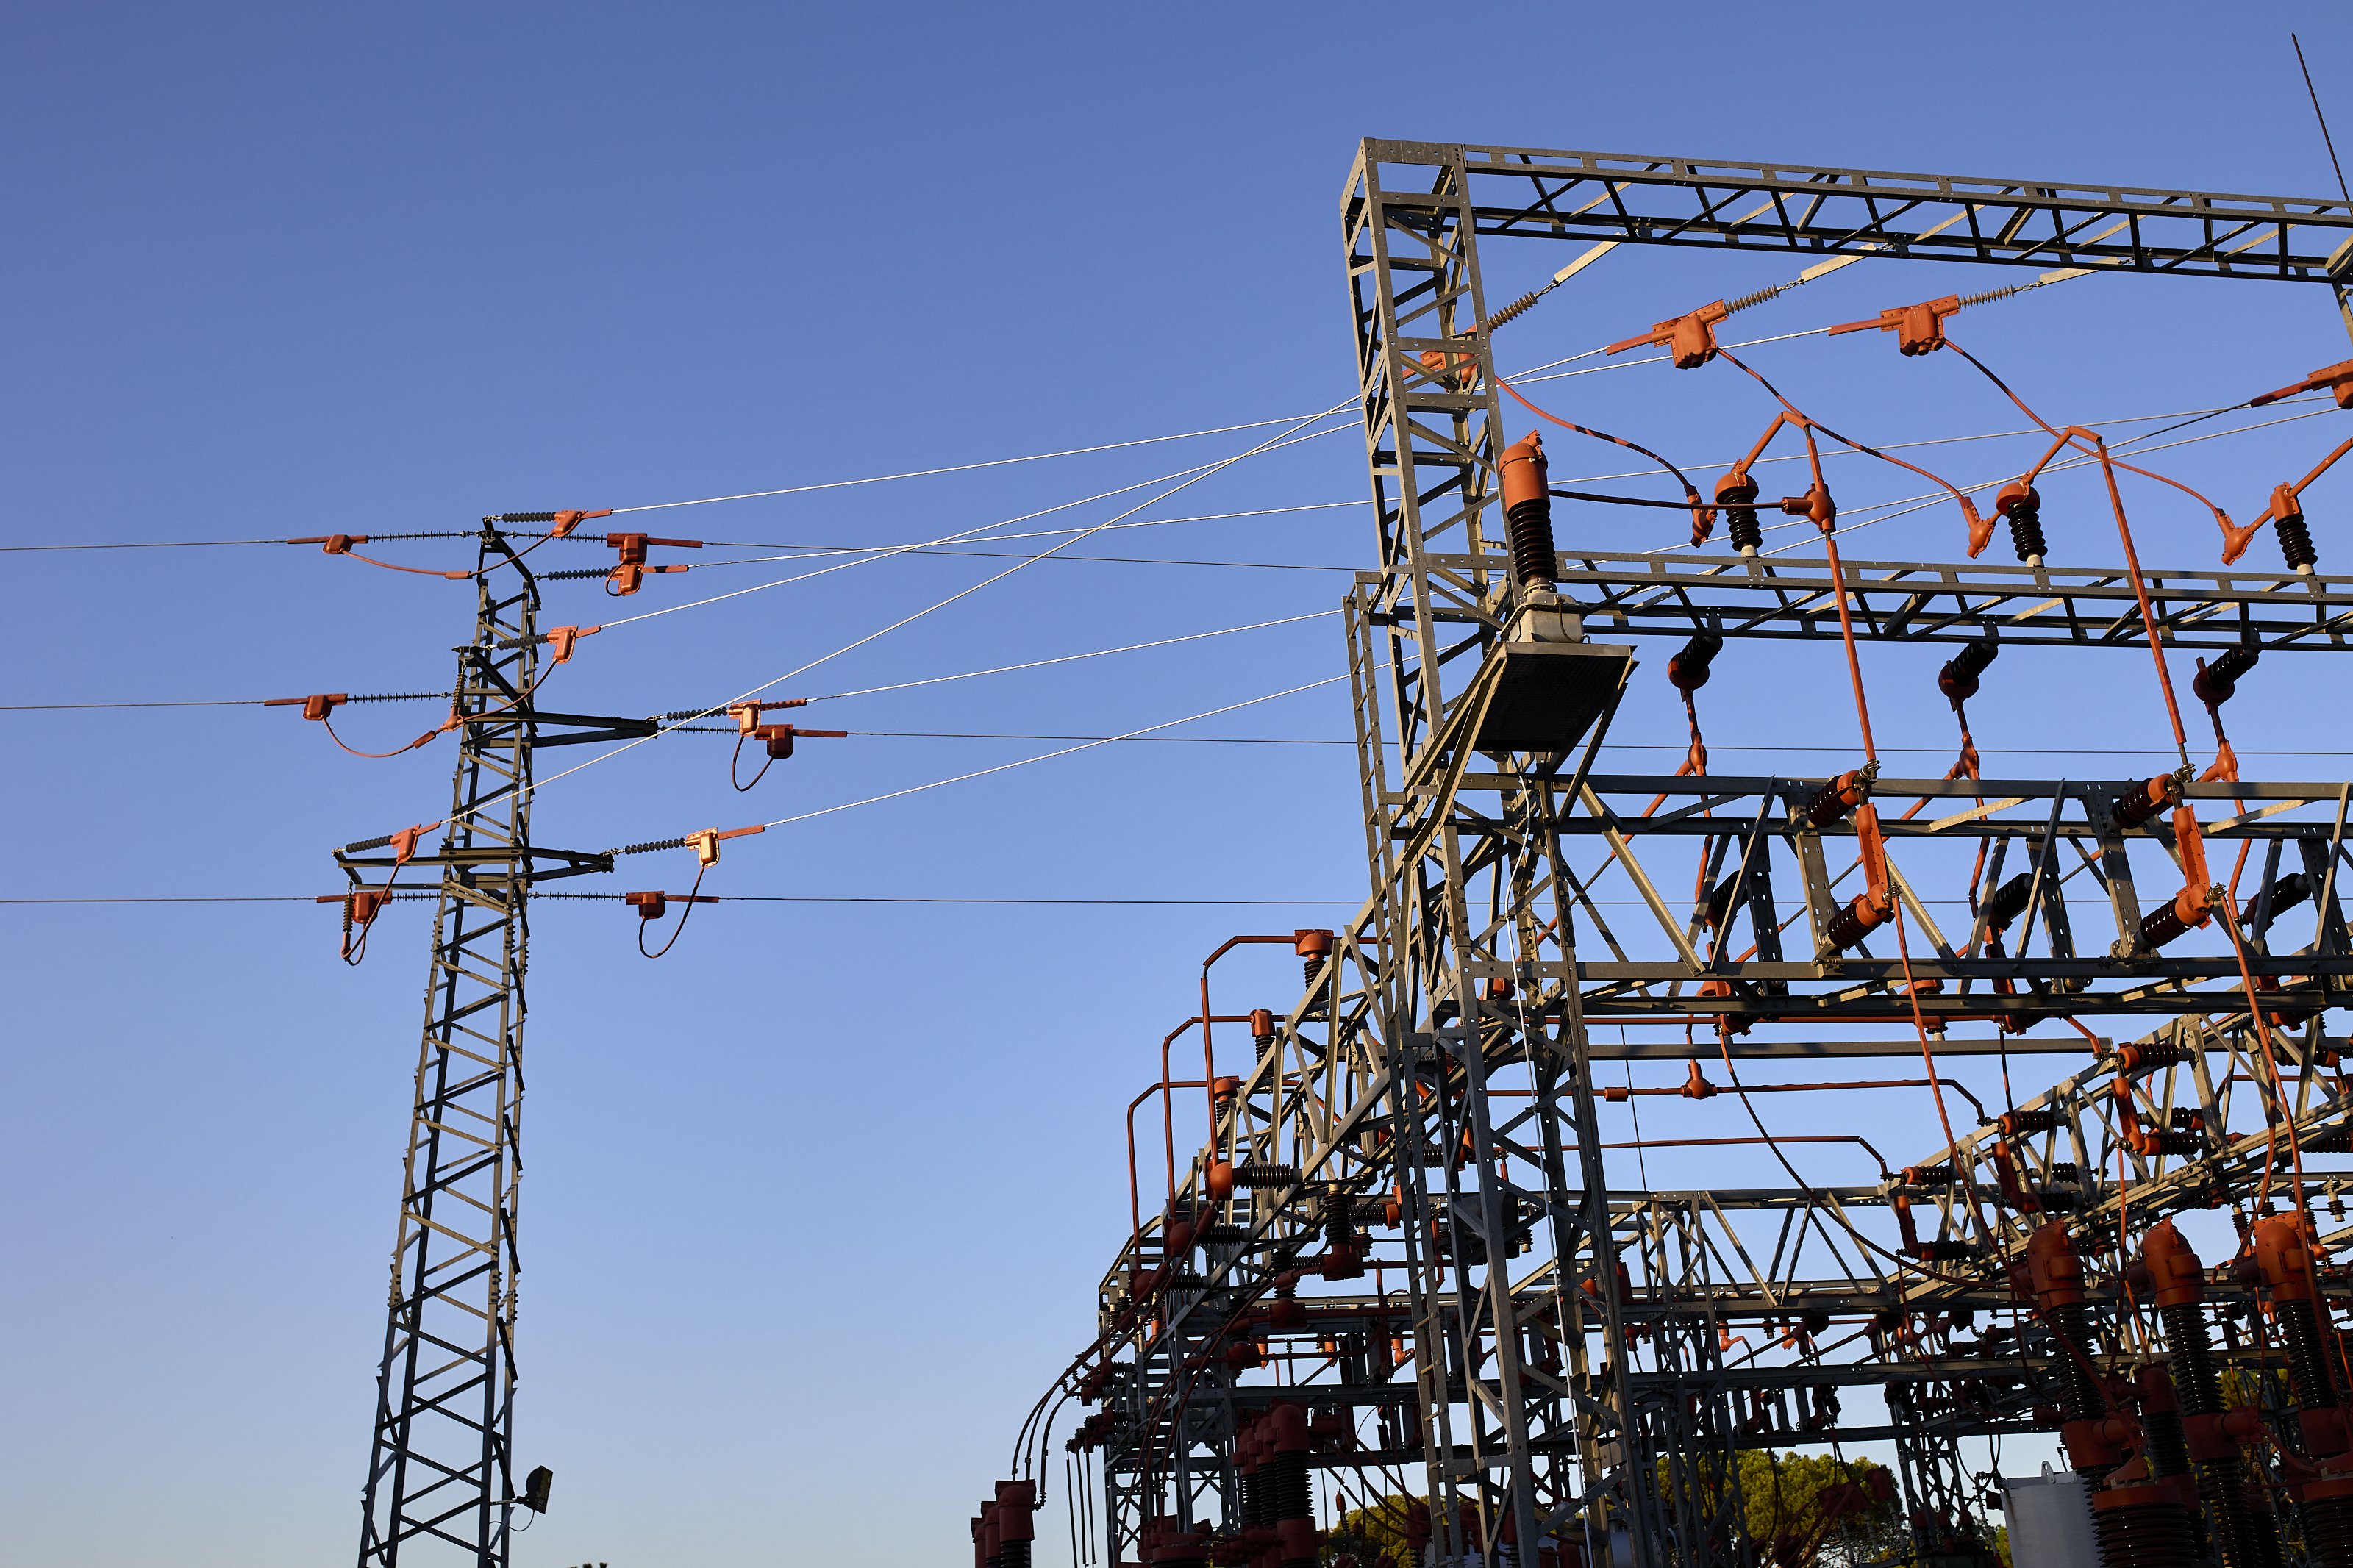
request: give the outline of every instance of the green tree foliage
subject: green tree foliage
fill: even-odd
[[[1893,1478],[1883,1467],[1868,1460],[1841,1461],[1827,1456],[1786,1455],[1751,1448],[1738,1454],[1742,1526],[1764,1568],[1834,1568],[1879,1561],[1901,1554],[1908,1544]]]
[[[1853,1568],[1865,1563],[1902,1559],[1909,1545],[1892,1475],[1871,1460],[1839,1461],[1826,1456],[1782,1455],[1765,1450],[1746,1450],[1738,1458],[1745,1531],[1755,1544],[1760,1568]],[[1420,1500],[1393,1495],[1345,1512],[1326,1534],[1322,1561],[1332,1565],[1351,1558],[1357,1568],[1418,1568],[1404,1535],[1408,1504]]]
[[[1326,1533],[1322,1562],[1333,1565],[1352,1558],[1357,1568],[1418,1568],[1404,1534],[1408,1504],[1419,1500],[1394,1494],[1347,1512]]]

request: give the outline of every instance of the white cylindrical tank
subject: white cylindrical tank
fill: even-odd
[[[2012,1568],[2099,1568],[2089,1500],[2082,1479],[2071,1471],[2055,1471],[2046,1460],[2039,1477],[2004,1478],[2002,1484]]]

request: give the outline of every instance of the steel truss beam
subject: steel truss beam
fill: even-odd
[[[1870,254],[2046,268],[2093,266],[2143,272],[2321,282],[2341,281],[2353,265],[2353,208],[2340,199],[2278,197],[1530,149],[1366,141],[1350,189],[1358,189],[1370,168],[1393,224],[1435,231],[1466,221],[1482,237],[1613,241],[1826,256]]]

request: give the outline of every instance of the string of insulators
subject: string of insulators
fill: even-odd
[[[1955,310],[1963,310],[1985,303],[1994,302],[2008,299],[2040,285],[2028,284],[2004,286],[1978,292],[1958,296]]]
[[[1490,333],[1518,317],[1535,305],[1545,290],[1530,290],[1477,323],[1472,330],[1472,334]]]
[[[366,535],[343,536],[349,542],[431,541],[473,538],[478,536],[470,531],[441,530],[375,533]],[[290,544],[324,543],[330,536],[314,536],[285,541]]]

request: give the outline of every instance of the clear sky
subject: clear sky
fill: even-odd
[[[894,473],[1314,414],[1353,392],[1335,201],[1364,134],[2298,195],[2335,190],[2287,43],[2293,26],[2353,138],[2353,23],[2324,5],[1418,6],[21,6],[1,20],[5,543],[127,542],[461,528],[487,510],[640,505]],[[1277,908],[782,903],[707,909],[658,966],[612,904],[549,905],[534,922],[517,1462],[555,1468],[554,1509],[518,1546],[523,1565],[961,1562],[965,1521],[1033,1394],[1090,1332],[1092,1289],[1125,1225],[1119,1119],[1208,950],[1232,932],[1331,923],[1364,894],[1361,820],[1346,748],[1135,742],[785,827],[730,848],[713,889],[800,896],[1292,900]],[[0,908],[9,982],[0,1338],[0,1502],[10,1563],[293,1568],[353,1551],[423,973],[423,910],[396,907],[356,972],[337,963],[332,911],[292,902]],[[8,898],[307,895],[333,888],[329,847],[441,815],[450,748],[359,763],[286,710],[225,707],[4,713]],[[12,705],[445,689],[471,590],[280,546],[12,554],[0,651]],[[1033,671],[820,704],[809,722],[892,734],[811,743],[746,797],[729,792],[723,740],[681,735],[549,788],[539,838],[589,849],[851,801],[1051,750],[1051,742],[932,734],[1111,735],[1339,674],[1330,617]],[[1345,430],[1208,478],[1139,518],[1262,513],[1099,534],[1073,552],[1294,566],[1043,563],[790,683],[810,697],[1328,611],[1372,541],[1361,446]],[[1984,311],[1971,336],[2071,418],[2124,417],[2231,403],[2348,352],[2318,289],[2098,278]],[[933,554],[857,569],[601,635],[550,686],[572,710],[633,713],[704,704],[784,673],[1011,563]],[[650,514],[716,559],[939,536],[1146,481],[1246,450],[1265,428],[997,469]],[[1951,364],[1899,363],[1882,342],[1810,338],[1758,353],[1870,439],[2014,430],[2017,419]],[[1795,270],[1786,260],[1619,252],[1512,329],[1507,363],[1556,359]],[[1763,419],[1741,388],[1656,366],[1555,384],[1560,403],[1695,463],[1728,460]],[[1828,664],[1761,653],[1723,659],[1708,707],[1717,744],[1852,743]],[[1989,676],[1979,743],[2156,744],[2145,673],[2116,665],[2114,689]],[[1923,264],[1873,261],[1739,320],[1765,337],[1986,282]],[[2322,448],[2325,420],[2184,449],[2181,464],[2249,513]],[[2336,744],[2343,698],[2281,662],[2233,710],[2247,750]],[[1321,687],[1170,733],[1328,741],[1347,735],[1345,688]],[[1849,547],[1857,555],[1952,554],[1950,516],[1920,513]],[[633,610],[788,574],[775,563],[656,578]],[[1289,1005],[1293,963],[1248,952],[1229,963],[1234,1004]],[[1652,668],[1616,736],[1680,745],[1680,716]],[[382,751],[431,721],[431,705],[348,710],[353,743]],[[2211,523],[2154,509],[2147,554],[2210,563]],[[1950,720],[1927,700],[1882,718],[1883,744],[1947,745]],[[1566,259],[1546,249],[1490,253],[1490,292],[1506,298]],[[2056,508],[2053,558],[2109,560],[2095,514]],[[551,588],[551,622],[609,617],[593,582]],[[1919,694],[1936,658],[1887,656],[1873,677]],[[1103,522],[1160,486],[1020,525]],[[1927,1110],[1889,1105],[1890,1140],[1929,1146]],[[1563,522],[1664,546],[1677,523]],[[1556,478],[1623,470],[1601,449],[1554,458]],[[681,856],[613,881],[682,888]],[[396,559],[467,566],[454,544],[412,543]],[[2020,442],[1960,453],[1997,479]],[[2345,536],[2316,508],[2326,570]],[[1841,501],[1904,494],[1873,474]]]

